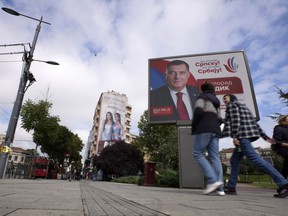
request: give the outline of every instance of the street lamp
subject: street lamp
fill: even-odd
[[[33,59],[32,61],[42,62],[45,63],[53,65],[59,65],[59,63],[54,61],[46,61]]]
[[[7,8],[1,8],[6,12],[13,15],[18,16],[23,16],[27,18],[35,20],[39,22],[36,29],[30,50],[30,52],[24,51],[23,58],[23,64],[20,82],[17,95],[16,100],[14,104],[7,131],[5,138],[5,145],[10,148],[10,144],[13,142],[16,128],[25,92],[32,83],[36,81],[32,73],[29,71],[32,61],[38,61],[43,62],[54,65],[60,65],[56,62],[50,61],[45,61],[37,60],[33,59],[33,55],[38,37],[41,28],[41,24],[44,23],[50,25],[51,24],[42,20],[43,18],[37,19],[26,15],[21,14],[11,9]],[[6,171],[7,161],[7,154],[0,154],[0,178],[4,179]],[[28,80],[30,82],[27,87]]]
[[[52,24],[44,21],[42,21],[42,15],[40,20],[26,15],[18,13],[18,12],[9,8],[2,7],[2,11],[3,10],[8,13],[12,15],[19,16],[21,16],[31,19],[42,22],[46,24],[50,25]]]

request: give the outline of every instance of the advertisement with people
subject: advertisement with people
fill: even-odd
[[[149,88],[148,92],[149,100],[149,116],[148,114],[149,123],[175,123],[178,121],[191,121],[196,98],[200,92],[200,86],[205,82],[211,82],[215,87],[216,94],[221,102],[221,115],[225,117],[225,105],[222,98],[227,94],[233,94],[237,96],[239,102],[247,105],[257,119],[259,119],[258,108],[256,102],[247,59],[244,51],[230,51],[228,52],[210,53],[184,56],[166,57],[161,58],[149,59]]]
[[[126,119],[125,118],[126,108],[128,100],[126,96],[120,94],[102,93],[101,100],[101,104],[100,119],[99,124],[98,137],[97,154],[101,152],[106,146],[114,144],[117,141],[125,139],[125,123]]]

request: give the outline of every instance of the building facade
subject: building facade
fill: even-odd
[[[24,164],[27,159],[25,158],[31,158],[31,152],[27,152],[29,151],[23,149],[19,147],[11,147],[12,151],[12,155],[9,155],[8,162],[10,163],[14,163],[14,165],[21,164],[19,163]]]
[[[0,134],[0,145],[3,144],[4,144],[5,139],[5,135],[4,134]]]
[[[101,94],[94,112],[92,128],[90,132],[87,144],[85,154],[88,156],[85,158],[89,159],[93,158],[95,155],[99,155],[106,146],[111,145],[120,140],[123,140],[127,143],[131,143],[133,137],[130,132],[131,126],[131,121],[132,107],[128,103],[128,97],[124,94],[117,93],[113,91],[109,91]]]

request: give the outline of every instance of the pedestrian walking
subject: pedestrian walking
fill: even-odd
[[[271,148],[274,152],[282,157],[283,157],[284,161],[281,172],[282,176],[287,179],[288,175],[288,115],[280,115],[278,119],[278,125],[275,126],[273,130],[273,138],[276,142],[276,143],[271,145]]]
[[[226,194],[237,195],[236,188],[238,177],[239,171],[239,167],[240,163],[245,155],[249,161],[271,177],[278,186],[280,192],[274,195],[275,198],[284,198],[288,196],[288,183],[286,179],[268,162],[261,158],[257,153],[251,143],[255,141],[261,137],[265,140],[270,143],[275,143],[271,138],[267,136],[258,124],[255,118],[249,109],[245,105],[238,102],[236,95],[224,95],[223,100],[226,105],[225,125],[222,133],[222,137],[229,137],[233,138],[233,144],[236,146],[240,146],[241,151],[237,151],[236,147],[230,160],[231,166],[231,172],[227,187],[224,191]]]
[[[72,168],[71,163],[67,168],[67,181],[68,179],[71,183],[72,175]]]
[[[221,125],[220,110],[220,103],[219,99],[215,96],[215,87],[210,83],[206,82],[201,85],[201,89],[202,93],[197,97],[193,114],[192,127],[192,133],[195,137],[194,154],[195,159],[199,164],[203,171],[206,181],[206,188],[203,194],[208,194],[217,190],[218,195],[225,195],[223,188],[223,175],[222,166],[219,153],[219,139],[221,134],[221,130],[220,125]],[[206,159],[205,154],[206,150],[208,153],[209,161]]]

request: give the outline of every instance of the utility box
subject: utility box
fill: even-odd
[[[156,163],[151,161],[149,161],[145,163],[144,174],[144,185],[147,186],[155,186],[156,179],[155,178],[155,171]]]
[[[180,188],[202,188],[202,190],[205,186],[204,179],[204,174],[198,163],[194,157],[193,153],[195,144],[194,141],[194,137],[191,133],[191,126],[189,125],[178,124],[178,135],[179,157],[179,177]]]

